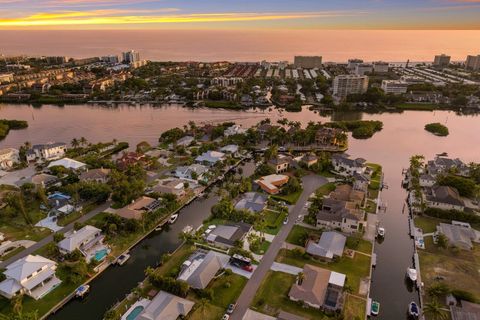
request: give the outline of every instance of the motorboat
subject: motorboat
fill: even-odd
[[[379,314],[380,308],[380,303],[377,301],[373,300],[371,304],[371,315],[376,316]]]
[[[417,304],[413,301],[409,304],[409,315],[413,317],[418,317],[420,313],[420,310]]]
[[[120,266],[121,266],[127,262],[128,259],[129,261],[130,256],[131,255],[127,252],[122,254],[117,258],[116,263]]]
[[[385,236],[385,232],[386,232],[384,227],[379,227],[377,230],[377,237],[379,237],[384,238]]]
[[[408,277],[412,282],[416,282],[417,278],[417,270],[414,268],[407,268],[407,275]]]
[[[178,214],[173,214],[170,218],[168,222],[171,224],[175,223],[178,218]]]
[[[87,283],[86,285],[82,285],[77,288],[75,292],[75,296],[79,298],[83,298],[84,296],[88,294],[90,287]]]

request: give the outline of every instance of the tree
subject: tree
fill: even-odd
[[[54,234],[53,238],[55,243],[58,243],[64,239],[65,239],[65,237],[63,233],[59,232],[58,232]]]
[[[469,198],[475,196],[476,184],[472,179],[454,175],[452,174],[448,174],[446,175],[442,175],[437,178],[437,182],[439,185],[452,187],[458,190],[459,194],[464,197],[468,197]]]
[[[438,302],[436,299],[435,299],[430,302],[425,304],[423,308],[424,313],[429,316],[430,319],[435,320],[444,320],[448,319],[448,316],[446,312]]]
[[[299,272],[297,276],[297,280],[298,284],[299,285],[301,286],[305,278],[305,274],[303,272]]]
[[[448,238],[443,234],[439,234],[437,238],[437,245],[440,247],[445,249],[448,248]]]
[[[427,291],[428,295],[434,298],[439,298],[445,296],[450,292],[450,288],[444,283],[436,283],[428,287]]]
[[[80,143],[77,138],[73,138],[71,141],[71,146],[75,149],[79,147]]]
[[[83,146],[87,145],[87,141],[88,142],[86,138],[82,136],[79,141],[79,143]]]

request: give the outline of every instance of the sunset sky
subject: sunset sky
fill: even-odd
[[[138,1],[126,0],[0,0],[0,29],[181,29],[338,29],[476,29],[480,29],[480,0],[176,0],[142,0]]]

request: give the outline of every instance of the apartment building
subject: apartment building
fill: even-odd
[[[338,97],[343,98],[350,94],[354,94],[363,93],[367,91],[368,87],[368,80],[369,80],[368,76],[362,75],[363,76],[357,75],[339,75],[334,78],[333,85],[333,92],[334,96]]]
[[[409,84],[406,82],[399,80],[383,80],[381,85],[381,89],[387,94],[391,93],[397,95],[406,93]]]

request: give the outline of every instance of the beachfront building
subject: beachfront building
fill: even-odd
[[[348,154],[333,154],[331,159],[333,167],[335,172],[341,175],[348,176],[355,174],[353,173],[362,174],[365,172],[366,168],[365,164],[366,160],[362,158],[351,159]]]
[[[62,142],[56,143],[52,142],[45,144],[33,145],[31,149],[27,151],[26,157],[28,161],[49,161],[58,159],[63,158],[67,149],[67,145]]]
[[[66,169],[77,171],[84,170],[88,167],[87,166],[86,164],[76,160],[68,158],[63,158],[58,160],[50,162],[47,168],[51,168],[56,166],[60,166],[65,168]]]

